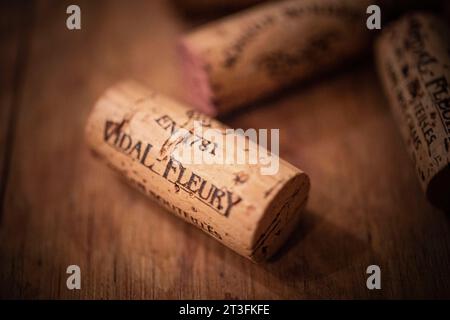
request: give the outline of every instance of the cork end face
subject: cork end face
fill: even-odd
[[[450,212],[450,164],[447,164],[447,166],[434,176],[429,183],[426,193],[428,199],[434,206],[447,212]]]
[[[277,191],[262,218],[255,233],[252,252],[250,259],[257,263],[266,261],[278,251],[297,227],[301,213],[307,202],[310,186],[310,181],[308,176],[305,172],[300,172],[291,178]]]
[[[178,44],[178,50],[181,62],[183,84],[186,89],[184,94],[188,103],[190,104],[198,110],[212,117],[217,115],[218,111],[212,102],[213,94],[209,82],[209,78],[206,70],[207,66],[202,59],[199,54],[195,53],[185,39],[181,39]]]

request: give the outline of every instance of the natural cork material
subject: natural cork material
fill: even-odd
[[[433,15],[421,13],[416,13],[405,16],[384,30],[376,44],[376,56],[379,73],[386,93],[389,99],[392,111],[413,160],[418,178],[430,202],[436,206],[445,210],[450,210],[450,91],[449,87],[450,75],[450,31],[443,21]]]
[[[175,156],[180,151],[186,152],[197,151],[214,158],[220,154],[229,155],[239,149],[225,149],[225,143],[210,140],[205,136],[199,136],[193,125],[200,125],[202,129],[211,129],[234,139],[242,139],[242,136],[227,131],[227,127],[199,112],[188,108],[168,98],[146,89],[135,82],[123,82],[107,91],[96,104],[88,120],[86,131],[87,140],[94,153],[104,159],[108,165],[117,171],[144,193],[157,201],[178,216],[198,227],[238,253],[255,261],[265,260],[275,253],[295,227],[301,210],[306,202],[309,190],[309,178],[305,173],[274,155],[268,155],[279,160],[279,171],[272,175],[265,175],[261,173],[262,164],[215,164],[184,162]],[[257,149],[257,144],[245,138],[246,143],[240,151],[249,152]]]
[[[180,41],[180,54],[187,88],[186,93],[187,100],[195,107],[212,116],[225,113],[268,95],[296,81],[305,79],[326,71],[353,58],[366,50],[371,42],[371,32],[366,28],[367,6],[378,2],[369,0],[297,0],[270,2],[244,11],[206,25],[185,35]]]

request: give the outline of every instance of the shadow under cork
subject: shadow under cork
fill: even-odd
[[[238,120],[241,116],[259,109],[268,109],[273,108],[279,101],[296,94],[299,92],[306,92],[321,83],[325,80],[329,81],[340,78],[344,74],[348,74],[368,66],[373,59],[373,53],[368,49],[358,57],[344,61],[339,66],[332,67],[328,70],[324,70],[304,79],[293,81],[289,84],[287,84],[274,92],[270,93],[259,98],[252,102],[240,106],[230,111],[223,114],[219,114],[217,117],[218,120],[228,125],[232,125],[237,118]]]
[[[208,293],[208,298],[245,299],[255,299],[278,298],[287,299],[310,298],[325,298],[330,297],[327,292],[328,283],[332,283],[334,292],[343,293],[337,296],[347,297],[345,288],[348,281],[356,281],[361,291],[356,297],[367,297],[365,284],[366,278],[365,270],[368,261],[379,261],[370,244],[356,237],[351,233],[322,217],[307,207],[300,213],[301,217],[296,227],[286,242],[274,256],[265,262],[257,264],[235,253],[188,223],[184,223],[164,209],[149,213],[149,224],[154,221],[151,217],[159,219],[169,220],[183,228],[182,232],[189,241],[183,244],[182,254],[176,259],[183,268],[178,280],[178,287],[190,287],[195,276],[192,269],[199,263],[198,257],[202,251],[202,256],[210,258],[211,267],[206,267],[205,272],[214,269],[221,281],[232,280],[239,274],[238,278],[247,279],[249,285],[265,289],[256,290],[251,296],[248,292],[237,293],[232,287],[225,286],[222,292],[216,291]],[[121,190],[129,195],[134,201],[150,202],[155,203],[143,194],[134,191],[124,179],[118,179],[122,185]],[[345,271],[343,276],[333,280],[328,278],[341,270],[352,268],[359,265],[357,274],[352,270]],[[219,271],[214,268],[218,266],[224,266]],[[193,298],[189,294],[181,298]]]
[[[338,270],[346,266],[354,259],[371,250],[369,244],[359,239],[345,230],[324,219],[309,209],[305,209],[297,226],[284,245],[273,257],[269,259],[267,265],[269,269],[281,267],[291,272],[280,274],[284,277],[289,278],[294,275],[299,276],[305,279],[311,278],[315,278],[329,274]],[[289,265],[296,265],[301,263],[302,269],[294,268],[291,271]]]
[[[308,208],[302,212],[302,216],[297,226],[283,247],[265,264],[256,265],[257,271],[253,279],[281,298],[328,298],[326,283],[333,284],[334,293],[341,292],[345,298],[345,287],[349,286],[349,281],[353,281],[360,285],[360,297],[366,297],[365,283],[366,279],[365,268],[368,261],[378,261],[377,256],[374,252],[369,242],[363,241],[344,229],[328,221]],[[352,268],[359,265],[363,266],[358,273],[346,271],[344,277],[339,277],[338,282],[327,278],[342,270]],[[285,297],[286,286],[298,292],[298,296]],[[323,281],[321,285],[313,283]],[[318,292],[313,288],[322,288]]]

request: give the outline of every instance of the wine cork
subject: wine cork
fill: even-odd
[[[154,199],[176,215],[196,226],[238,253],[255,261],[261,261],[270,257],[284,242],[296,224],[309,192],[309,178],[305,173],[259,146],[251,140],[203,114],[147,89],[132,81],[125,81],[108,90],[97,102],[88,120],[86,130],[87,141],[94,152],[145,194]],[[253,163],[236,161],[236,153],[247,155],[257,150],[261,151],[258,156],[278,162],[278,170],[266,172],[268,161]],[[199,163],[181,155],[192,153],[206,157]],[[233,147],[228,141],[236,141]],[[211,133],[217,134],[220,138],[215,138]],[[225,163],[220,157],[230,160]]]
[[[294,0],[263,4],[206,25],[184,36],[180,41],[180,48],[182,67],[186,85],[186,100],[205,113],[212,116],[230,111],[269,94],[298,80],[302,80],[328,70],[362,53],[370,44],[371,34],[366,26],[367,7],[377,2],[372,0]]]
[[[450,93],[449,87],[450,75],[450,48],[449,29],[443,22],[433,15],[422,13],[415,13],[403,17],[384,30],[376,43],[376,56],[379,73],[394,116],[411,155],[421,184],[430,202],[436,206],[446,210],[450,209]]]

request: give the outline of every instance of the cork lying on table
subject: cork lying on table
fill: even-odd
[[[209,115],[225,113],[269,94],[297,80],[302,80],[328,70],[358,55],[368,48],[371,40],[371,34],[366,26],[366,7],[378,1],[362,0],[297,0],[275,2],[257,6],[201,27],[184,36],[180,41],[180,54],[185,77],[187,100],[193,105]]]
[[[295,227],[300,211],[306,202],[309,190],[309,178],[305,173],[267,151],[260,153],[279,161],[278,171],[273,174],[262,174],[263,164],[235,163],[199,163],[186,160],[179,154],[197,152],[211,160],[221,155],[235,159],[235,152],[249,153],[260,148],[254,142],[228,130],[226,126],[197,111],[188,108],[168,98],[148,90],[137,83],[128,81],[109,89],[96,104],[88,120],[86,131],[87,140],[94,153],[104,159],[108,165],[117,171],[149,197],[155,199],[173,213],[201,229],[238,253],[255,261],[265,260],[275,253]],[[207,129],[229,139],[246,142],[231,150],[224,141],[214,140],[206,135]]]
[[[412,158],[421,184],[430,202],[441,209],[450,210],[450,91],[449,87],[450,75],[450,29],[437,17],[429,14],[415,13],[406,16],[385,29],[376,43],[376,56],[379,73],[390,102],[392,111]]]

